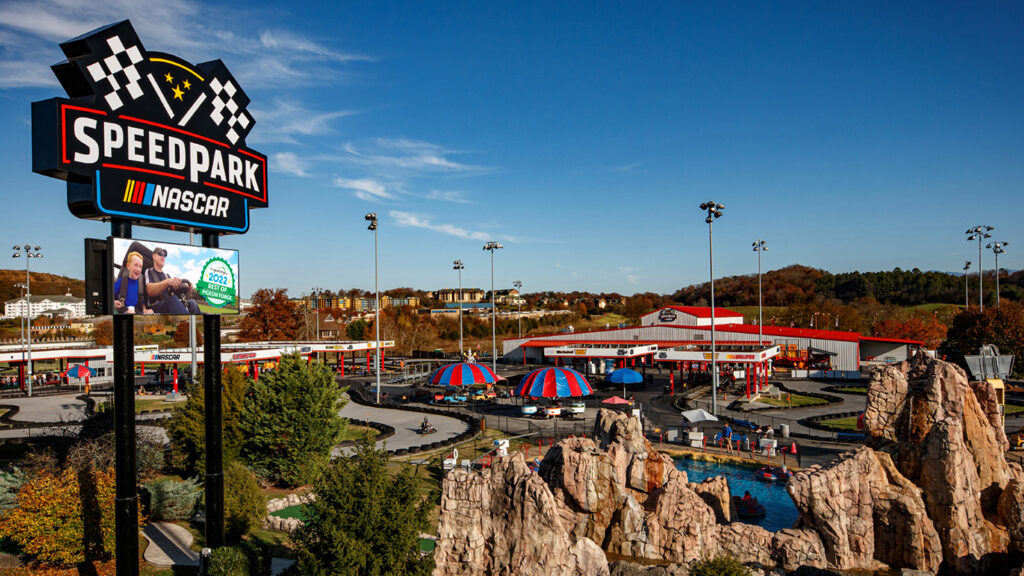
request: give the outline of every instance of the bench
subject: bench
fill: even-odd
[[[747,428],[751,430],[755,430],[759,427],[752,422],[744,420],[734,419],[733,418],[732,423],[736,428],[742,427]]]

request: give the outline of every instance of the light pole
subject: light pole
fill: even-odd
[[[379,404],[380,400],[380,390],[381,386],[380,375],[381,368],[380,359],[380,305],[378,275],[378,220],[376,212],[372,212],[365,215],[364,219],[370,222],[368,229],[374,231],[374,259],[375,281],[375,327],[376,333],[375,350],[376,354],[375,359],[376,383],[376,403]]]
[[[964,273],[965,283],[965,312],[969,307],[968,284],[968,280],[969,276],[968,272],[971,266],[971,261],[966,261],[963,269]]]
[[[522,333],[521,326],[521,302],[522,304],[521,294],[517,294],[517,299],[516,297],[517,305],[518,331],[518,337],[522,338],[521,337]],[[517,280],[512,282],[518,293],[522,287],[522,281]]]
[[[313,301],[314,305],[313,307],[315,318],[315,341],[319,342],[319,316],[318,312],[319,308],[319,303],[320,287],[314,287],[310,290],[316,295]],[[319,361],[319,353],[317,353],[317,357]]]
[[[453,269],[458,270],[459,284],[459,340],[460,362],[462,361],[464,356],[463,333],[463,311],[462,304],[463,300],[462,277],[462,271],[465,267],[463,262],[457,259],[453,263]]]
[[[757,252],[758,260],[758,283],[759,305],[759,319],[758,323],[759,331],[758,347],[762,347],[763,337],[763,330],[762,332],[763,318],[762,289],[761,264],[761,258],[762,252],[767,251],[766,243],[763,239],[759,239],[753,243],[753,250]],[[755,383],[755,391],[757,390],[757,386]]]
[[[496,312],[494,286],[494,251],[503,248],[501,244],[495,241],[489,241],[484,245],[483,249],[490,252],[491,266],[491,285],[492,307],[492,369],[496,374]]]
[[[1005,252],[1003,247],[1009,244],[1009,242],[998,242],[987,243],[986,247],[992,249],[995,257],[996,290],[996,294],[997,300],[996,304],[998,309],[1000,303],[999,292],[999,279],[1000,271],[998,263],[998,255]]]
[[[713,221],[721,216],[724,205],[711,201],[700,204],[700,209],[707,212],[707,216],[705,221],[709,227],[709,261],[711,296],[711,330],[712,348],[711,352],[712,358],[712,414],[717,416],[717,395],[718,379],[716,349],[715,312],[714,274],[713,269],[713,235],[712,233]]]
[[[32,397],[32,383],[33,375],[31,353],[31,299],[30,276],[29,265],[32,258],[43,258],[40,246],[33,246],[26,244],[20,247],[16,245],[13,247],[14,253],[11,257],[16,258],[24,255],[26,264],[26,320],[27,328],[26,332],[27,354],[27,396]]]
[[[966,232],[968,241],[978,240],[979,258],[979,312],[983,312],[983,279],[982,240],[991,237],[990,231],[994,229],[992,226],[980,225],[969,229]]]
[[[20,321],[20,326],[21,330],[20,334],[21,338],[21,345],[25,346],[25,317],[24,313],[19,315]],[[22,292],[22,298],[27,292],[27,285],[23,283],[16,283],[14,287],[20,288]]]

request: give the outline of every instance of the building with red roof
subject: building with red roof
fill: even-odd
[[[826,368],[838,377],[855,377],[864,365],[905,360],[923,346],[924,342],[864,336],[854,332],[788,327],[751,325],[743,323],[743,315],[731,310],[715,307],[714,320],[716,342],[724,346],[745,346],[758,349],[777,345],[782,351],[774,361],[777,367],[791,361],[792,367],[804,369]],[[596,331],[505,339],[502,344],[503,354],[510,359],[539,363],[552,360],[545,357],[545,348],[579,345],[638,346],[656,345],[660,349],[705,345],[710,349],[712,312],[710,307],[668,306],[640,317],[640,326]]]

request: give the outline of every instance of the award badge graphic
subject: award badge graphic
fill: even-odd
[[[221,60],[194,65],[173,55],[147,51],[129,21],[121,21],[60,44],[67,60],[51,67],[70,99],[58,98],[33,103],[33,171],[67,181],[68,207],[80,218],[107,220],[117,216],[149,226],[179,230],[245,233],[249,226],[249,209],[267,207],[267,157],[245,146],[245,139],[255,124],[247,109],[249,99]]]
[[[237,286],[234,273],[229,263],[220,258],[211,258],[204,265],[196,287],[197,292],[212,306],[219,307],[237,308]]]

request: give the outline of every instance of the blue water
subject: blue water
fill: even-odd
[[[726,478],[732,496],[742,496],[746,490],[766,507],[766,516],[762,518],[744,518],[739,521],[758,525],[772,532],[793,527],[798,517],[798,512],[783,484],[765,482],[754,478],[757,469],[736,465],[710,462],[681,458],[675,460],[676,468],[686,472],[689,482],[698,483],[708,478],[722,475]]]

